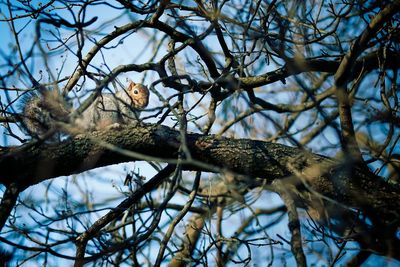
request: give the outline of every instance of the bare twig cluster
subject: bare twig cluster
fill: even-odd
[[[34,262],[52,266],[60,260],[80,266],[161,266],[242,266],[262,262],[267,264],[296,262],[301,267],[321,261],[326,265],[360,265],[374,254],[400,261],[400,246],[398,236],[400,205],[399,171],[400,167],[399,132],[400,1],[368,1],[356,0],[336,1],[226,0],[54,1],[45,2],[0,0],[0,30],[8,36],[6,45],[0,47],[0,119],[3,136],[0,149],[0,181],[3,191],[0,206],[0,257],[14,266]],[[85,131],[73,135],[60,131],[106,93],[116,95],[125,88],[128,80],[147,85],[151,93],[149,105],[135,119],[135,123]],[[53,95],[57,95],[59,111],[67,110],[66,120],[56,121],[56,114],[38,114],[57,123],[39,135],[27,130],[25,108],[33,96]],[[42,98],[46,105],[55,106],[49,98]]]

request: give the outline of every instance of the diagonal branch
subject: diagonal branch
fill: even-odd
[[[363,32],[355,41],[348,52],[342,60],[335,74],[335,83],[339,114],[342,131],[342,146],[346,152],[350,152],[353,159],[362,162],[362,156],[356,140],[351,110],[352,105],[347,91],[347,84],[350,79],[350,74],[355,62],[358,57],[364,50],[367,46],[368,42],[372,39],[385,23],[391,19],[393,15],[400,11],[400,1],[398,0],[387,6],[378,13]]]
[[[0,203],[0,233],[4,226],[16,203],[20,192],[18,187],[13,183],[12,183],[7,186]]]
[[[201,231],[204,226],[207,216],[204,214],[194,214],[189,220],[188,224],[186,225],[185,232],[183,243],[181,249],[173,257],[168,265],[170,267],[181,267],[186,266],[186,264],[191,262],[191,258],[196,246],[198,240],[201,235]]]
[[[123,212],[129,208],[135,203],[139,201],[145,194],[153,190],[171,174],[175,169],[175,165],[168,165],[151,179],[141,187],[133,194],[122,202],[116,207],[99,219],[87,230],[79,236],[76,240],[77,245],[75,266],[82,266],[85,262],[84,256],[86,250],[86,246],[89,240],[99,233],[100,230],[113,220],[120,216]]]
[[[307,266],[306,262],[306,258],[302,246],[302,242],[299,217],[297,212],[297,208],[295,204],[294,198],[292,195],[298,190],[294,186],[283,182],[281,180],[277,180],[273,182],[273,188],[277,191],[284,202],[287,209],[289,224],[289,229],[291,233],[291,249],[297,263],[297,266],[303,266],[303,267]]]

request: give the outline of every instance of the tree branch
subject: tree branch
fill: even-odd
[[[8,185],[7,185],[6,189],[1,200],[0,207],[0,233],[9,216],[17,201],[20,192],[16,184],[12,183]]]
[[[281,180],[277,180],[273,182],[273,186],[279,194],[284,202],[286,207],[287,207],[289,224],[288,224],[291,235],[291,249],[297,263],[297,266],[303,266],[303,267],[307,266],[306,259],[302,246],[302,242],[299,217],[297,212],[297,208],[295,204],[294,197],[291,195],[296,193],[297,189],[293,185],[289,185],[285,183],[284,184]]]
[[[243,175],[249,188],[257,187],[263,182],[270,183],[275,179],[281,179],[293,175],[293,168],[299,173],[306,171],[311,173],[308,186],[326,197],[334,199],[352,207],[367,207],[381,216],[382,220],[390,221],[395,220],[400,212],[400,191],[398,187],[384,183],[382,178],[375,176],[366,169],[355,168],[354,173],[347,173],[344,164],[322,156],[305,152],[300,149],[279,144],[253,140],[225,138],[191,133],[187,135],[187,145],[194,161],[183,160],[183,169],[221,172],[228,170],[238,175]],[[25,188],[48,179],[78,173],[95,168],[125,162],[144,159],[175,163],[178,156],[178,151],[180,144],[180,132],[166,126],[154,125],[142,125],[138,127],[123,127],[117,131],[108,130],[89,133],[72,138],[58,144],[48,144],[44,143],[34,146],[9,147],[0,151],[0,183],[7,185],[14,183],[21,189]],[[311,171],[316,166],[323,171],[316,174]],[[289,162],[294,162],[295,167],[287,167]],[[353,181],[353,177],[362,182],[358,184]],[[253,179],[258,177],[263,179]]]
[[[151,179],[141,187],[137,190],[129,197],[122,202],[115,208],[96,221],[91,227],[79,236],[76,240],[77,245],[75,267],[82,266],[85,262],[84,257],[88,241],[96,235],[102,228],[122,214],[126,210],[143,197],[147,193],[153,190],[171,174],[175,169],[175,165],[168,165]]]
[[[394,1],[393,3],[387,6],[381,11],[378,14],[369,24],[359,37],[355,41],[348,52],[342,60],[335,74],[335,84],[340,120],[342,131],[342,146],[345,152],[349,152],[353,159],[362,162],[362,156],[356,140],[351,110],[352,105],[347,91],[347,84],[350,79],[350,74],[355,62],[358,57],[364,50],[367,46],[368,42],[372,39],[385,23],[392,18],[392,16],[400,11],[400,1]]]
[[[204,214],[194,214],[190,219],[185,229],[185,233],[183,243],[181,249],[174,256],[168,265],[170,267],[181,267],[186,266],[187,262],[191,262],[191,257],[196,246],[198,240],[201,235],[201,231],[204,226],[205,222],[205,217],[208,217]]]

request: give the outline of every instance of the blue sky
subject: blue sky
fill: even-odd
[[[108,200],[108,205],[113,206],[124,198],[118,189],[123,187],[126,170],[134,169],[149,179],[155,174],[155,170],[145,163],[140,162],[136,163],[129,163],[98,169],[79,175],[79,179],[75,176],[58,178],[53,181],[33,186],[26,190],[20,198],[25,199],[40,199],[44,194],[49,194],[49,199],[57,203],[64,192],[61,190],[67,182],[72,184],[67,188],[70,196],[77,196],[75,200],[80,202],[80,186],[87,186],[88,190],[97,201]],[[121,44],[118,39],[108,45],[110,47],[118,44],[118,49],[106,49],[92,61],[93,65],[105,71],[103,57],[110,69],[122,64],[128,64],[133,63],[138,64],[147,62],[152,54],[154,47],[148,46],[148,42],[152,35],[152,30],[128,35]],[[101,38],[101,34],[107,34],[117,27],[130,21],[129,17],[123,16],[102,6],[97,6],[87,12],[87,19],[99,16],[98,21],[93,24],[91,28],[96,29],[105,21],[115,20],[102,29],[96,38]],[[8,23],[0,21],[0,36],[6,41],[0,42],[0,48],[2,53],[7,56],[11,53],[9,44],[13,42],[13,37],[10,33]],[[21,34],[22,49],[29,49],[34,38],[34,23],[29,23]],[[278,233],[286,237],[290,237],[285,219],[280,225],[268,230],[269,235],[274,239]],[[265,202],[272,206],[281,203],[275,194],[261,196],[255,206],[265,207]],[[61,77],[71,74],[76,65],[77,58],[70,54],[67,58]],[[372,257],[366,266],[389,265],[395,266],[398,262],[385,262],[382,257]],[[50,59],[49,63],[54,73],[64,59],[66,55],[58,55]],[[137,81],[142,81],[144,74],[133,73],[122,75],[118,78],[124,83],[127,78]],[[39,72],[45,67],[39,56],[35,64],[28,64],[34,68],[33,74],[39,76]],[[68,37],[72,31],[65,29],[52,29],[48,26],[44,26],[49,29],[60,32],[62,37]],[[29,19],[16,20],[16,28],[20,29],[25,26]],[[146,77],[145,84],[149,84],[158,78],[151,72]],[[8,70],[2,66],[5,58],[0,57],[0,74],[4,75]],[[153,95],[151,99],[150,108],[161,104]],[[231,227],[240,222],[240,215],[233,218]],[[337,141],[336,137],[330,132],[327,139]],[[93,46],[88,42],[83,51],[86,52]],[[50,185],[58,189],[50,192],[46,191]],[[180,203],[185,200],[178,196],[174,201]],[[22,86],[17,77],[14,82],[16,86]],[[88,89],[93,88],[94,84],[90,82],[86,84]],[[1,12],[7,13],[4,5],[0,5]],[[14,63],[18,62],[17,55],[12,55]],[[52,48],[53,43],[43,43],[43,45]],[[44,39],[51,38],[50,34],[43,34]],[[16,141],[7,141],[3,139],[1,145]],[[65,19],[71,19],[65,11]],[[227,226],[226,235],[231,234]],[[164,94],[172,94],[165,89]],[[172,124],[174,121],[167,121],[166,124]],[[280,262],[276,262],[274,266],[279,266]],[[289,247],[284,245],[282,251]],[[212,40],[208,45],[212,46]],[[75,184],[73,179],[78,180]],[[2,92],[0,96],[5,97]],[[163,46],[162,51],[166,51]],[[318,143],[314,146],[318,148]],[[326,141],[324,138],[321,142]],[[346,256],[350,257],[351,253]],[[52,213],[56,211],[48,211]]]

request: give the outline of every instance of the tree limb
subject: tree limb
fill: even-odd
[[[245,175],[246,183],[250,188],[258,186],[263,182],[270,183],[275,179],[281,179],[293,175],[293,170],[286,165],[294,161],[298,173],[317,166],[326,170],[312,178],[309,186],[324,196],[334,199],[352,207],[368,207],[380,214],[388,221],[395,220],[400,212],[400,190],[395,186],[384,183],[382,178],[375,176],[368,170],[357,168],[353,174],[347,173],[340,162],[315,154],[308,153],[297,148],[278,144],[246,139],[232,139],[191,133],[187,135],[187,144],[194,161],[184,161],[183,168],[187,170],[219,171],[228,170],[237,174]],[[109,130],[94,132],[72,138],[58,144],[48,144],[44,143],[24,149],[20,147],[3,148],[0,152],[0,183],[7,185],[14,183],[22,189],[51,178],[79,173],[95,168],[123,162],[153,158],[159,161],[169,162],[177,159],[180,142],[180,132],[166,126],[154,125],[143,125],[139,127],[124,127],[116,131]],[[355,176],[361,183],[354,184],[351,175]],[[114,149],[105,146],[104,143],[113,145]],[[204,164],[195,164],[197,161]],[[126,152],[132,151],[133,155]],[[263,178],[259,180],[254,178]]]

